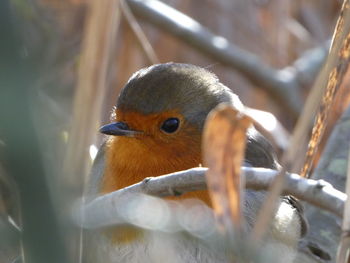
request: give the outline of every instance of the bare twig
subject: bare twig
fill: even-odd
[[[205,189],[206,188],[205,175],[207,168],[195,168],[157,177],[147,178],[141,182],[114,192],[98,197],[83,207],[85,216],[84,227],[91,228],[99,227],[123,222],[118,215],[118,212],[126,202],[123,196],[128,196],[135,193],[142,193],[162,197],[174,195],[174,192],[179,193]],[[295,174],[287,174],[285,178],[286,183],[283,189],[283,194],[291,194],[314,205],[318,206],[339,216],[342,215],[346,198],[345,194],[335,189],[329,184],[321,180],[318,181],[309,179],[305,179]],[[261,168],[243,167],[240,174],[245,177],[246,187],[255,190],[266,190],[271,184],[278,172],[273,170]],[[81,225],[80,216],[80,209],[75,208],[74,217]]]
[[[138,23],[125,0],[120,0],[120,5],[122,12],[134,33],[140,44],[150,63],[153,64],[159,63],[159,60],[152,46],[148,40],[142,29]]]
[[[137,0],[128,0],[130,7],[136,15],[140,16],[159,27],[175,35],[200,51],[227,65],[232,67],[245,76],[258,87],[266,90],[281,105],[289,111],[292,115],[296,116],[300,113],[302,106],[302,99],[299,93],[301,83],[305,83],[306,79],[304,74],[298,69],[302,69],[310,73],[317,73],[327,53],[327,49],[322,47],[305,55],[312,57],[311,63],[300,63],[295,64],[296,68],[288,67],[284,69],[278,70],[272,68],[262,61],[259,57],[232,44],[226,39],[220,36],[214,34],[193,19],[157,0],[149,0],[145,1]]]

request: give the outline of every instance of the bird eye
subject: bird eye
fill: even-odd
[[[180,121],[176,118],[170,118],[166,120],[162,123],[161,130],[167,133],[174,133],[178,129]]]

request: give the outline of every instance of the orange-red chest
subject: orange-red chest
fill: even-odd
[[[158,176],[199,166],[201,162],[201,131],[195,127],[185,122],[181,115],[176,111],[165,112],[161,114],[155,114],[143,115],[133,112],[124,113],[117,110],[115,117],[116,121],[122,121],[128,124],[131,129],[142,131],[141,135],[135,137],[115,136],[111,136],[106,145],[106,168],[101,185],[100,192],[105,193],[111,192],[142,181],[144,178]],[[167,135],[161,132],[159,128],[163,120],[174,116],[178,117],[181,121],[181,125],[179,131],[174,134]],[[195,197],[209,203],[209,198],[206,191],[199,191],[181,196],[182,198]]]

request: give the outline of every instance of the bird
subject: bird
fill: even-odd
[[[109,193],[139,182],[145,178],[157,176],[201,166],[202,162],[201,144],[203,127],[209,112],[223,102],[242,110],[244,106],[236,94],[221,82],[215,74],[201,67],[189,64],[169,62],[150,66],[139,70],[133,74],[122,89],[111,114],[111,122],[101,127],[100,132],[108,136],[101,147],[92,170],[88,192],[92,195]],[[87,262],[125,262],[129,263],[154,262],[192,262],[229,262],[225,256],[214,251],[199,242],[180,233],[176,237],[163,233],[155,235],[133,227],[126,227],[103,230],[87,236]],[[266,246],[277,255],[283,257],[285,262],[292,263],[295,257],[295,245],[307,229],[300,204],[293,197],[280,197],[279,207],[270,231],[270,236]],[[266,138],[252,126],[248,129],[244,162],[245,166],[279,169],[279,165],[273,148]],[[243,212],[247,222],[248,231],[252,228],[266,193],[246,190]],[[192,198],[198,199],[210,206],[210,198],[206,190],[182,194],[177,200]],[[166,253],[158,253],[166,246]]]

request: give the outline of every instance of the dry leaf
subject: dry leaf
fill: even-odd
[[[209,169],[207,173],[207,182],[209,191],[212,201],[213,207],[219,221],[226,230],[231,229],[232,223],[238,227],[241,225],[242,218],[241,214],[242,194],[241,195],[242,184],[240,176],[240,168],[245,153],[246,135],[247,128],[253,123],[250,118],[228,105],[220,105],[210,113],[207,120],[204,128],[203,145],[204,160],[205,164]]]

